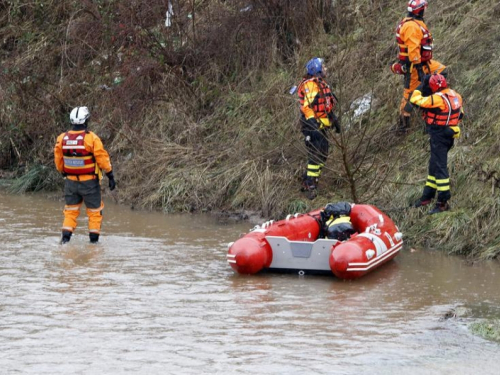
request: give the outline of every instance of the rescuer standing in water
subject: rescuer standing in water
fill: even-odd
[[[65,177],[65,197],[64,220],[62,228],[62,244],[69,242],[73,233],[77,226],[77,221],[82,203],[84,202],[89,220],[88,225],[90,243],[97,243],[99,238],[102,220],[102,212],[104,205],[101,198],[101,187],[102,171],[104,171],[109,180],[109,190],[114,190],[116,186],[108,152],[104,148],[101,140],[96,134],[88,130],[90,114],[87,107],[75,107],[70,114],[70,121],[73,126],[71,130],[59,135],[54,150],[54,159],[57,170]]]

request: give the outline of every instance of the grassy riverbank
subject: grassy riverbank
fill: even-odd
[[[388,66],[397,56],[393,29],[405,13],[405,5],[386,1],[335,1],[336,5],[315,4],[290,6],[285,2],[246,2],[197,1],[181,6],[174,1],[173,26],[164,27],[165,1],[156,0],[134,3],[122,0],[87,2],[46,0],[27,3],[16,1],[0,2],[0,101],[0,167],[15,173],[17,191],[60,188],[62,182],[52,166],[52,148],[57,135],[68,128],[67,116],[72,106],[88,105],[93,113],[91,129],[101,136],[113,159],[120,202],[163,211],[258,210],[263,216],[277,219],[289,212],[304,211],[338,200],[373,203],[387,210],[405,207],[419,196],[427,174],[428,142],[418,115],[414,114],[412,131],[404,137],[393,133],[403,83],[390,73]],[[420,210],[389,211],[412,246],[427,246],[476,258],[495,258],[500,252],[499,150],[500,108],[495,101],[500,95],[500,69],[498,55],[500,4],[493,0],[463,2],[436,0],[429,5],[426,20],[435,38],[435,58],[450,67],[450,85],[463,95],[467,115],[462,128],[464,134],[450,153],[449,163],[452,183],[452,212],[430,217]],[[338,111],[345,132],[340,137],[331,133],[333,148],[320,184],[320,196],[311,202],[298,191],[305,164],[305,152],[297,122],[298,114],[296,99],[288,94],[289,88],[300,80],[305,62],[314,55],[326,58],[330,81],[340,101]],[[370,109],[360,116],[357,111],[361,98],[370,98]]]

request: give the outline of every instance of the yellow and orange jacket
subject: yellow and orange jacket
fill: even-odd
[[[85,130],[71,130],[58,136],[54,150],[54,160],[57,170],[65,175],[68,179],[76,181],[84,181],[99,178],[101,169],[106,173],[113,171],[108,152],[105,150],[101,140],[95,133]]]
[[[429,125],[437,125],[454,127],[458,125],[463,115],[462,96],[448,87],[429,96],[423,96],[420,90],[416,89],[413,93],[410,99],[410,102],[422,108],[424,121]]]
[[[410,17],[405,17],[398,25],[396,29],[396,38],[399,48],[399,53],[398,58],[401,63],[412,64],[414,65],[426,62],[432,59],[432,54],[433,40],[430,32],[425,23],[421,20]]]
[[[327,83],[322,79],[318,77],[305,78],[299,85],[298,90],[300,105],[300,109],[306,120],[314,118],[320,122],[323,126],[327,127],[332,126],[328,116],[334,109],[337,102],[336,98]]]

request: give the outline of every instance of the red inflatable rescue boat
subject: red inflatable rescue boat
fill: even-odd
[[[402,234],[392,220],[385,214],[377,208],[371,205],[352,204],[350,215],[352,225],[357,232],[349,239],[342,242],[332,239],[318,238],[321,230],[321,209],[305,214],[288,215],[286,219],[275,222],[270,221],[256,227],[233,243],[229,244],[227,260],[231,267],[240,274],[253,274],[263,270],[280,270],[297,271],[301,274],[317,272],[331,272],[340,279],[356,279],[368,273],[394,258],[399,252],[403,246]]]

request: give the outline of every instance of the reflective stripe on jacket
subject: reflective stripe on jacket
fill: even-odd
[[[324,119],[328,119],[328,114],[334,110],[337,101],[328,84],[320,78],[316,77],[313,77],[308,79],[304,79],[300,84],[298,90],[301,111],[307,120],[311,118],[315,118],[319,120]],[[329,120],[326,124],[322,121],[326,126],[330,126]]]
[[[95,174],[96,170],[94,157],[92,153],[86,150],[84,143],[85,131],[68,133],[67,131],[62,140],[63,160],[64,161],[63,170],[67,175],[78,175]]]
[[[398,58],[401,62],[417,64],[426,62],[432,59],[433,40],[430,32],[424,22],[410,17],[406,17],[398,25],[396,29],[396,38],[399,48],[399,53]]]
[[[331,226],[343,223],[347,223],[351,224],[350,216],[342,216],[338,218],[334,219],[333,216],[326,222],[326,226],[328,227],[332,227]]]
[[[67,179],[83,181],[96,178],[98,167],[106,173],[111,172],[112,168],[108,152],[104,148],[101,140],[96,134],[90,131],[80,130],[71,130],[58,136],[54,150],[54,160],[57,170],[68,175]]]

